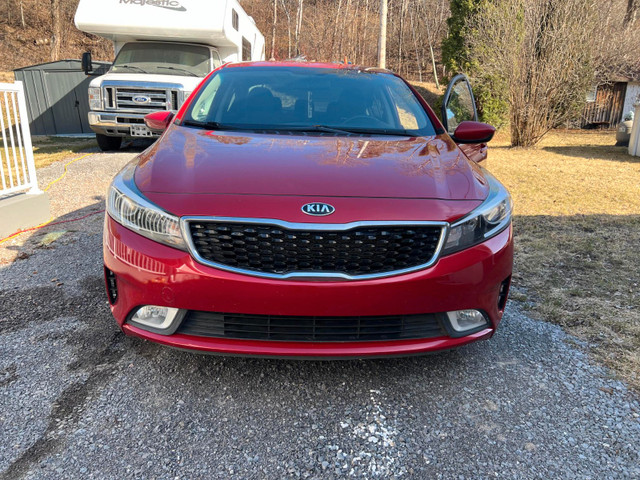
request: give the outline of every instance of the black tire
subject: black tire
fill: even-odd
[[[96,134],[96,138],[99,148],[103,151],[112,151],[117,150],[120,148],[122,141],[122,137],[116,137],[108,136],[100,134]]]

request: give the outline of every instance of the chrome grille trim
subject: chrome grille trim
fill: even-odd
[[[159,111],[169,110],[176,111],[180,105],[175,104],[174,99],[179,97],[179,92],[185,87],[181,84],[165,83],[129,82],[108,80],[102,83],[104,99],[110,98],[111,102],[105,101],[104,107],[105,111],[115,111],[119,112],[140,113],[144,114]],[[136,104],[131,100],[132,96],[143,95],[149,97],[151,101],[145,104]]]
[[[231,272],[257,277],[276,279],[280,280],[289,279],[305,279],[310,280],[319,279],[366,280],[401,275],[428,268],[435,264],[439,258],[449,230],[449,223],[438,221],[363,221],[340,224],[310,223],[297,223],[274,219],[203,216],[186,216],[181,218],[181,228],[183,237],[187,244],[189,252],[195,260],[204,265]],[[403,269],[363,275],[351,275],[340,272],[294,272],[283,274],[268,273],[233,267],[223,264],[210,261],[202,257],[198,252],[193,240],[189,226],[191,222],[208,222],[245,223],[276,226],[291,230],[330,231],[345,231],[362,227],[396,227],[435,226],[441,228],[439,240],[432,258],[426,263]]]
[[[116,92],[115,99],[117,109],[146,110],[157,110],[159,111],[175,109],[171,102],[172,90],[149,89],[122,87],[115,87]],[[133,102],[132,98],[138,96],[147,96],[150,100],[148,103],[140,104]]]

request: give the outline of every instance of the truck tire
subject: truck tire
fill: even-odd
[[[96,138],[99,148],[103,151],[112,151],[117,150],[120,148],[122,141],[122,137],[114,137],[100,134],[96,134]]]

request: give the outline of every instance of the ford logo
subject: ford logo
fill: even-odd
[[[325,216],[334,213],[335,209],[332,205],[318,202],[309,203],[302,206],[303,213],[314,216]]]
[[[137,104],[146,104],[150,102],[151,101],[150,97],[149,97],[142,95],[137,95],[139,96],[134,96],[132,99],[133,102]]]

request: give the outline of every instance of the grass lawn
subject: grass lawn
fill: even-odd
[[[533,315],[562,326],[571,333],[588,342],[599,359],[612,368],[639,392],[640,384],[640,158],[629,156],[625,147],[615,147],[615,134],[611,132],[559,131],[551,132],[536,148],[509,148],[506,134],[500,133],[491,144],[487,167],[510,189],[515,201],[514,227],[516,247],[512,298],[525,302]]]
[[[94,138],[67,138],[43,136],[33,136],[32,141],[34,156],[34,160],[36,168],[40,168],[45,167],[57,161],[71,158],[81,155],[86,151],[93,148],[97,148],[97,144]],[[19,179],[16,175],[13,158],[13,153],[10,148],[9,153],[10,162],[13,169],[14,180]],[[6,165],[6,154],[5,149],[1,147],[2,143],[0,138],[0,158]],[[18,164],[18,169],[21,176],[22,168],[19,155],[20,154],[16,153]],[[9,185],[9,179],[8,172],[4,171],[5,182]]]
[[[59,160],[65,159],[79,154],[93,148],[97,148],[97,144],[95,138],[72,138],[62,137],[34,136],[32,139],[34,150],[34,157],[36,168],[41,168],[49,165]]]

